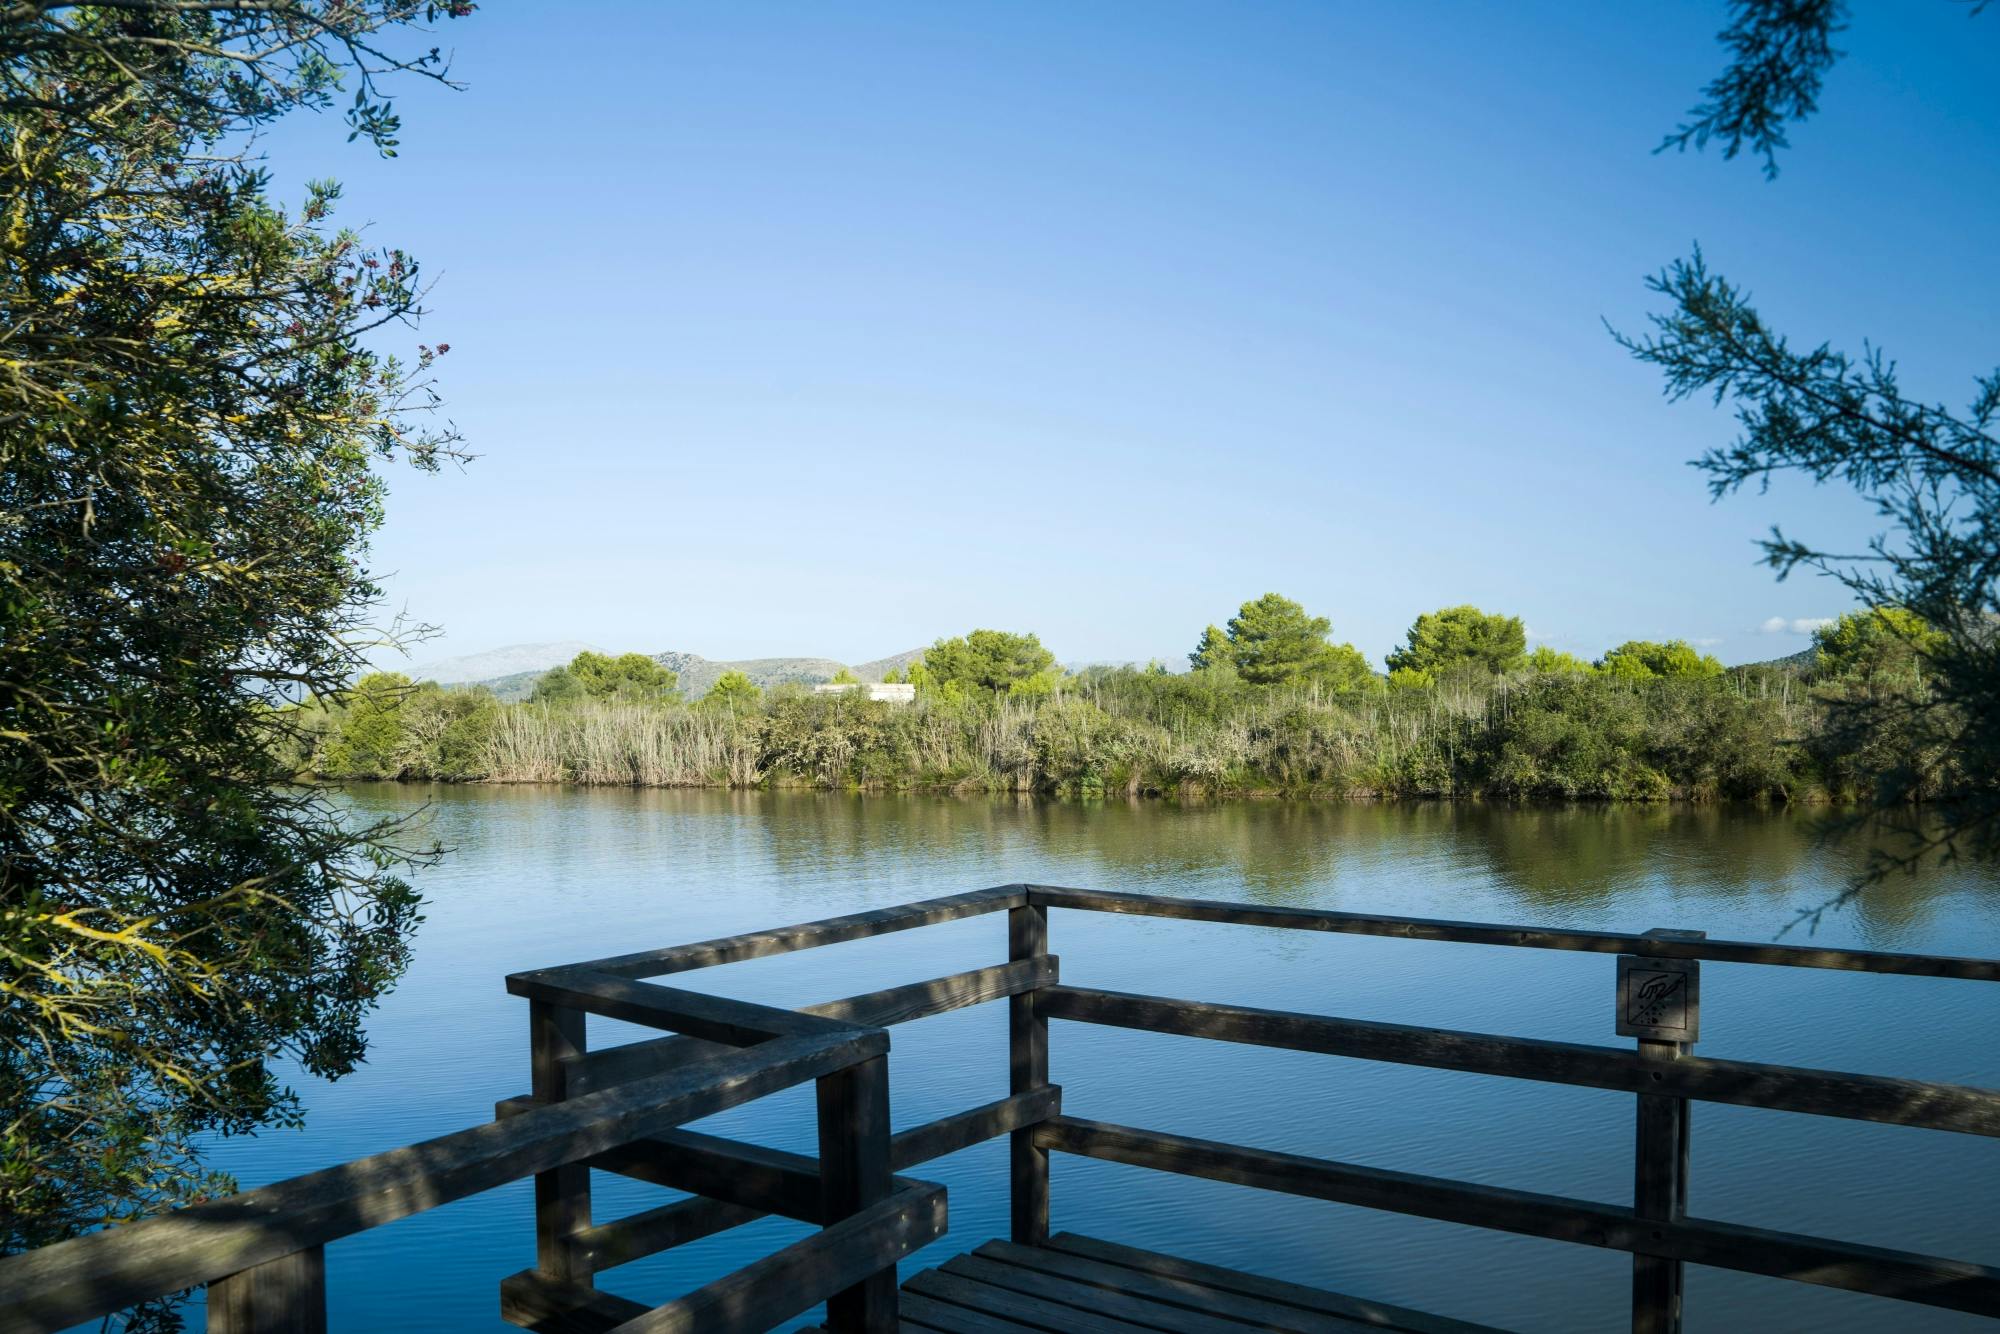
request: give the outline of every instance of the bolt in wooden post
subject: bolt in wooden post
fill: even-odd
[[[207,1329],[213,1334],[327,1334],[323,1247],[314,1246],[211,1282],[207,1288]]]
[[[1690,1051],[1699,1034],[1699,961],[1620,956],[1618,967],[1618,1033],[1636,1037],[1641,1059],[1666,1063],[1677,1061]],[[1642,1220],[1677,1221],[1685,1217],[1689,1186],[1690,1104],[1686,1098],[1661,1094],[1639,1094],[1638,1098],[1635,1152],[1634,1209]],[[1632,1321],[1633,1334],[1681,1334],[1684,1269],[1682,1261],[1636,1253],[1633,1258]],[[1700,939],[1706,933],[1659,928],[1645,934],[1661,938]]]
[[[1048,1152],[1033,1143],[1033,1127],[1014,1130],[1010,1136],[1011,1238],[1018,1245],[1040,1245],[1049,1236],[1050,1172]],[[1009,999],[1010,1067],[1010,1093],[1018,1095],[1048,1086],[1048,1019],[1038,1011],[1035,993],[1031,990]],[[1037,904],[1009,909],[1010,960],[1016,961],[1048,955],[1047,908]]]
[[[816,1081],[818,1112],[823,1227],[840,1221],[886,1198],[892,1189],[887,1057],[877,1056]],[[833,1334],[896,1334],[899,1325],[897,1271],[893,1262],[869,1278],[828,1298],[826,1328]]]
[[[589,1168],[575,1163],[536,1176],[534,1189],[538,1268],[548,1275],[588,1286],[593,1284],[591,1266],[577,1251],[572,1238],[591,1224]],[[530,1000],[532,1095],[539,1105],[549,1105],[567,1098],[562,1057],[583,1054],[586,1049],[584,1012],[537,1000]]]

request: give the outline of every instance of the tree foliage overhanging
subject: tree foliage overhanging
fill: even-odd
[[[325,1077],[351,1070],[363,1052],[362,1018],[402,969],[418,903],[396,869],[395,829],[350,826],[320,791],[290,784],[282,728],[300,697],[340,695],[375,633],[366,540],[382,516],[378,463],[396,457],[429,469],[457,450],[450,428],[429,424],[431,347],[404,361],[378,350],[382,333],[419,315],[422,291],[416,260],[332,224],[337,187],[316,183],[292,206],[273,198],[248,136],[289,111],[344,106],[349,134],[393,154],[399,120],[377,89],[387,76],[445,77],[437,51],[392,52],[412,31],[473,6],[358,0],[73,5],[22,1],[0,11],[0,290],[6,338],[0,385],[0,988],[0,1251],[28,1247],[189,1199],[216,1188],[189,1145],[204,1130],[246,1130],[290,1115],[296,1104],[272,1066],[282,1057]]]
[[[1855,751],[1892,749],[1917,758],[1912,763],[1880,766],[1872,807],[1879,821],[1910,837],[1874,867],[1875,875],[1937,855],[2000,856],[2000,368],[1975,378],[1962,409],[1907,392],[1896,366],[1879,346],[1852,355],[1824,342],[1798,344],[1776,330],[1741,286],[1711,270],[1699,250],[1650,279],[1668,309],[1653,316],[1650,334],[1617,336],[1632,355],[1661,369],[1671,399],[1705,396],[1734,408],[1739,436],[1696,460],[1717,498],[1785,475],[1844,485],[1869,503],[1886,527],[1859,552],[1840,552],[1773,530],[1761,549],[1780,579],[1800,569],[1832,578],[1882,616],[1866,632],[1898,638],[1922,667],[1922,690],[1860,689],[1832,702],[1830,723]],[[1845,27],[1847,7],[1838,0],[1735,0],[1731,24],[1720,36],[1732,59],[1692,115],[1662,146],[1699,147],[1714,140],[1730,158],[1746,147],[1761,155],[1773,179],[1787,124],[1813,114],[1825,79],[1840,57],[1833,40]],[[1921,831],[1907,820],[1915,794],[1938,791],[1937,765],[1970,776],[1930,802],[1931,822]],[[1980,0],[1964,8],[1972,18],[1989,7]]]

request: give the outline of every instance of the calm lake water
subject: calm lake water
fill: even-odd
[[[1700,809],[1516,811],[1444,806],[1053,804],[977,799],[382,785],[351,790],[369,812],[420,807],[453,856],[420,879],[430,905],[411,972],[375,1018],[369,1065],[338,1084],[306,1084],[307,1129],[221,1143],[214,1160],[251,1186],[487,1120],[496,1099],[527,1091],[526,1003],[504,994],[504,974],[1020,880],[1352,910],[1625,930],[1669,926],[1771,940],[1801,908],[1824,901],[1854,869],[1856,853],[1820,844],[1809,816]],[[1624,1095],[1055,1023],[1051,1068],[1071,1114],[1380,1166],[1627,1203],[1634,1099]],[[1525,1331],[1611,1331],[1626,1321],[1629,1257],[1280,1196],[1056,1155],[1052,1190],[1054,1226]],[[1613,1045],[1611,958],[1057,912],[1050,932],[1066,981],[1088,986]],[[1973,1137],[1697,1104],[1691,1198],[1696,1215],[2000,1263],[2000,1143]],[[1702,1053],[2000,1087],[2000,985],[1705,964]],[[329,1247],[332,1315],[337,1328],[498,1329],[497,1282],[533,1262],[530,1186],[524,1182]],[[690,985],[780,1004],[807,1003],[1005,960],[1005,914],[692,974]],[[1888,883],[1819,927],[1821,942],[1872,948],[2000,956],[2000,880],[1961,869]],[[1954,1330],[1988,1326],[1967,1316],[1691,1266],[1686,1307],[1692,1330]],[[1006,1093],[1005,1007],[993,1004],[896,1028],[890,1069],[898,1129]],[[604,1275],[608,1291],[661,1302],[804,1234],[800,1224],[768,1220]],[[950,1187],[951,1232],[904,1273],[1006,1232],[1005,1144],[995,1141],[920,1169]],[[703,1127],[812,1152],[810,1086],[718,1117]],[[607,1219],[672,1197],[598,1174],[596,1216]],[[594,1047],[641,1035],[609,1023],[592,1029]]]

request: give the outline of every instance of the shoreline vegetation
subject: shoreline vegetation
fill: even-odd
[[[585,655],[542,676],[529,700],[505,704],[480,687],[446,687],[385,672],[364,677],[343,697],[290,711],[285,734],[297,772],[315,779],[931,792],[1015,792],[1061,797],[1714,801],[1827,804],[1866,799],[1892,784],[1931,798],[1961,782],[1946,756],[1917,754],[1881,729],[1849,726],[1853,706],[1923,702],[1925,626],[1904,614],[1859,611],[1821,628],[1810,655],[1732,670],[1683,643],[1629,642],[1591,664],[1544,647],[1528,654],[1520,620],[1457,607],[1421,616],[1380,674],[1352,646],[1328,643],[1326,621],[1269,594],[1203,635],[1186,671],[1121,666],[1062,672],[1035,637],[988,630],[937,642],[906,673],[917,698],[905,704],[792,684],[766,690],[731,672],[698,699],[682,699],[672,673],[644,655]]]

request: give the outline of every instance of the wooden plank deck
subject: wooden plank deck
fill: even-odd
[[[1357,1331],[1407,1331],[1411,1334],[1502,1334],[1491,1328],[1064,1232],[1037,1247],[996,1240],[913,1276],[902,1287],[899,1328],[909,1334],[1241,1334],[1251,1330],[1291,1334],[1353,1334]]]

